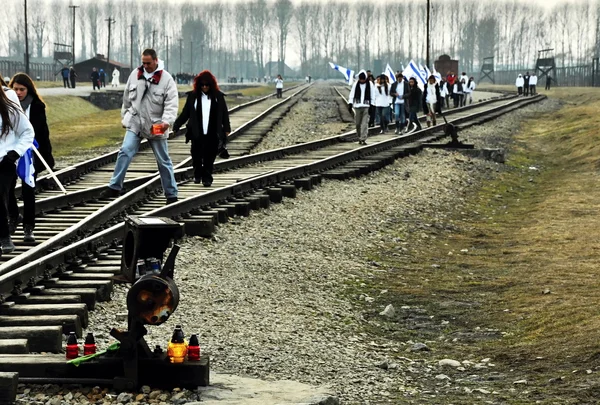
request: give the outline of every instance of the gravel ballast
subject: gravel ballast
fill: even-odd
[[[444,371],[448,366],[437,361],[411,361],[411,351],[430,350],[426,345],[373,337],[364,328],[374,325],[363,317],[365,311],[385,312],[387,290],[382,285],[379,295],[371,297],[363,292],[377,273],[390,271],[368,257],[386,244],[396,243],[400,252],[415,248],[405,236],[414,232],[415,224],[445,224],[450,230],[453,226],[448,214],[477,186],[503,168],[501,164],[467,157],[455,152],[426,150],[418,155],[403,159],[375,173],[345,182],[326,181],[312,192],[298,191],[298,197],[253,213],[249,218],[236,218],[218,228],[212,239],[193,237],[182,240],[174,277],[181,294],[180,307],[164,326],[149,327],[148,343],[165,347],[176,324],[181,324],[186,336],[198,332],[202,351],[211,356],[211,367],[214,371],[270,381],[291,380],[320,387],[339,397],[341,403],[398,403],[391,398],[401,396],[416,399],[426,391],[430,380],[446,380]],[[528,117],[533,112],[553,110],[558,104],[546,101],[487,124],[467,130],[460,135],[480,146],[502,147],[510,141],[515,123]],[[94,331],[101,349],[113,341],[107,335],[111,327],[126,327],[116,320],[116,314],[125,312],[126,285],[116,285],[112,302],[100,303],[90,314],[90,331]],[[32,386],[25,395],[21,386],[19,402],[47,404],[82,403],[90,391],[76,397],[78,392],[59,388]],[[315,109],[308,100],[292,110],[295,122],[305,122],[318,128],[334,120],[333,111],[315,119]],[[182,392],[161,393],[163,401],[137,403],[181,403],[202,399],[202,393]],[[331,122],[328,136],[347,130],[347,124]],[[101,401],[118,404],[117,396],[106,390]],[[289,127],[285,118],[271,136]],[[306,98],[319,97],[318,88],[311,88]],[[135,403],[137,392],[130,397],[121,403]],[[65,403],[64,392],[68,392],[73,399]],[[273,142],[268,148],[283,146]],[[57,388],[63,393],[58,401]],[[36,399],[43,392],[44,398]]]

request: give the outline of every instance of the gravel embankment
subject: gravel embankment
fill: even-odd
[[[375,338],[364,329],[378,324],[363,317],[365,307],[378,311],[385,309],[387,290],[382,284],[380,294],[372,298],[360,291],[376,273],[388,271],[367,257],[386,243],[397,243],[400,252],[412,251],[411,240],[397,236],[412,232],[418,224],[445,224],[452,229],[448,216],[482,179],[493,177],[502,165],[449,152],[426,150],[420,154],[400,160],[376,173],[345,182],[326,181],[313,192],[299,192],[297,198],[251,214],[250,218],[237,218],[220,227],[211,239],[185,238],[177,261],[175,279],[182,293],[179,309],[165,325],[149,328],[148,343],[166,346],[175,324],[181,324],[186,334],[198,333],[203,351],[211,356],[211,366],[215,371],[270,380],[288,379],[315,385],[325,385],[345,403],[398,403],[390,397],[405,396],[417,400],[442,373],[444,368],[435,361],[410,361],[412,342]],[[314,87],[299,105],[292,112],[296,126],[284,119],[274,133],[282,131],[304,143],[302,134],[311,130],[320,131],[324,124],[333,135],[342,131],[346,125],[332,123],[335,113],[322,107],[331,102]],[[462,136],[481,145],[497,145],[499,139],[510,140],[516,123],[536,111],[555,109],[557,103],[545,102],[483,126],[467,130]],[[108,345],[110,327],[125,327],[124,322],[117,322],[115,314],[125,312],[126,286],[116,285],[112,302],[100,303],[90,315],[90,331],[94,331],[101,347]],[[19,399],[20,403],[60,405],[87,403],[86,396],[65,403],[64,393],[59,397],[54,387],[35,387]],[[186,391],[182,393],[143,394],[139,403],[182,403],[202,397]],[[103,403],[128,403],[136,399],[137,394],[119,399],[109,392]],[[159,401],[147,402],[152,396],[165,395]],[[264,148],[282,146],[274,142]],[[67,395],[77,396],[77,390]]]

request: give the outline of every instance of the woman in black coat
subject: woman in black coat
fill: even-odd
[[[218,153],[225,150],[227,137],[231,131],[228,109],[225,100],[224,94],[220,91],[215,77],[210,71],[204,70],[194,80],[193,91],[188,94],[183,110],[175,122],[173,128],[176,133],[187,121],[186,142],[192,141],[191,154],[193,162],[195,183],[202,182],[205,187],[211,186],[213,179],[212,175],[214,162]]]
[[[45,111],[46,105],[40,97],[32,80],[26,73],[18,73],[11,80],[9,85],[17,94],[23,111],[28,118],[34,130],[39,152],[50,168],[53,168],[55,164],[52,154],[52,149]],[[35,225],[35,187],[30,186],[22,181],[23,217],[24,242],[36,242],[33,233]],[[11,233],[15,232],[18,221],[18,208],[16,199],[13,193],[9,198],[9,212],[11,227]],[[34,179],[36,179],[38,174],[45,170],[45,165],[33,154],[33,161],[35,170]]]

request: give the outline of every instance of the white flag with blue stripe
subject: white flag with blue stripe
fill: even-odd
[[[424,78],[421,75],[421,74],[420,70],[418,66],[414,61],[415,60],[411,60],[407,66],[402,72],[403,76],[407,78],[407,79],[414,78],[416,79],[418,86],[422,88],[424,86],[425,82]]]
[[[354,71],[350,69],[345,68],[336,64],[329,62],[329,64],[331,68],[340,72],[343,74],[348,84],[352,85],[352,84],[354,77]]]
[[[24,155],[19,158],[17,164],[17,175],[22,181],[34,189],[35,183],[34,175],[35,171],[33,159],[33,155],[34,153],[32,148],[35,147],[36,149],[40,147],[35,139],[33,145],[33,147],[27,150]]]
[[[385,73],[389,78],[390,79],[390,83],[392,83],[396,82],[396,79],[394,71],[392,69],[388,63],[386,66]]]
[[[441,82],[442,78],[441,74],[440,73],[436,71],[435,66],[433,66],[433,70],[432,73],[436,79],[436,82],[439,83]]]

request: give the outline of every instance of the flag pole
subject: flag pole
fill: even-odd
[[[64,194],[68,194],[66,190],[55,174],[44,159],[43,158],[37,148],[34,147],[32,148],[36,155],[37,159],[39,159],[48,171],[50,175],[55,181]]]
[[[426,37],[426,66],[430,66],[430,0],[427,0],[426,25],[427,34]]]

